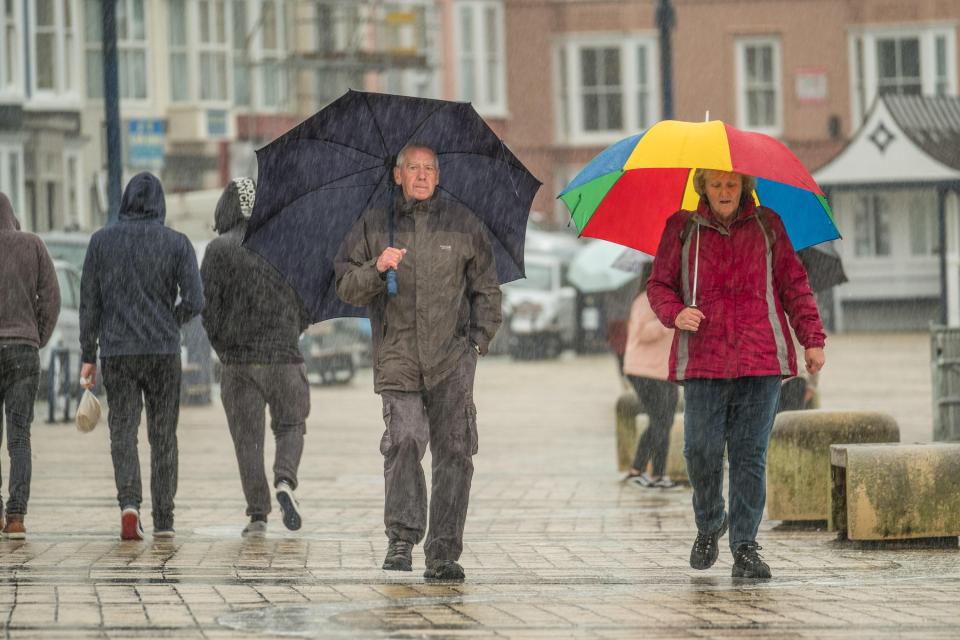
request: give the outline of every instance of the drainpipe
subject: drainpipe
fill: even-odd
[[[673,119],[672,73],[672,60],[671,31],[675,27],[676,17],[675,11],[670,0],[659,0],[656,12],[655,20],[659,30],[659,40],[662,94],[662,119]]]

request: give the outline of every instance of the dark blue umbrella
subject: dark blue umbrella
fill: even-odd
[[[523,251],[527,216],[540,183],[519,161],[469,104],[384,94],[349,91],[338,100],[257,151],[259,186],[244,244],[271,262],[297,291],[314,323],[334,317],[367,315],[365,309],[344,304],[336,295],[333,259],[350,228],[366,208],[392,206],[395,189],[392,172],[396,154],[411,141],[432,148],[438,155],[440,171],[439,196],[459,201],[486,224],[494,250],[499,278],[502,284],[524,276]]]

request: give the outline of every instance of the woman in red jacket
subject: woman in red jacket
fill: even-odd
[[[770,568],[760,557],[756,537],[765,504],[765,470],[767,446],[777,407],[781,378],[796,375],[796,357],[787,317],[802,347],[807,371],[814,374],[823,367],[825,334],[805,271],[794,250],[778,214],[757,204],[752,197],[754,178],[731,172],[696,169],[693,186],[701,197],[697,211],[680,210],[667,220],[646,292],[653,309],[664,326],[675,329],[669,364],[669,379],[684,385],[684,452],[693,494],[693,506],[698,532],[689,561],[694,569],[708,569],[718,558],[718,540],[729,528],[734,577],[770,578]],[[723,499],[723,453],[726,445],[730,466],[729,517]]]

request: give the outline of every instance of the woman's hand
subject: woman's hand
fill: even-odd
[[[813,348],[806,348],[804,353],[806,369],[809,374],[817,374],[823,367],[825,363],[825,357],[823,347],[815,347]]]
[[[701,311],[695,307],[686,307],[677,315],[674,321],[674,325],[679,329],[693,332],[697,331],[701,322],[705,317]]]

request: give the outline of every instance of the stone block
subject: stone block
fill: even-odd
[[[633,392],[624,392],[618,399],[616,405],[616,447],[618,468],[620,472],[626,472],[631,468],[640,436],[646,428],[648,417],[640,413],[642,408],[638,398]],[[683,413],[677,413],[672,427],[666,467],[666,474],[675,482],[684,482],[688,480],[683,452]]]
[[[770,440],[767,459],[767,517],[772,520],[793,521],[827,521],[830,513],[830,446],[834,444],[857,443],[899,442],[899,427],[890,415],[874,412],[859,412],[803,410],[781,412],[776,418]]]
[[[830,529],[843,533],[847,539],[868,541],[955,537],[960,535],[960,443],[935,443],[917,444],[840,444],[831,446],[831,472],[832,476]]]

